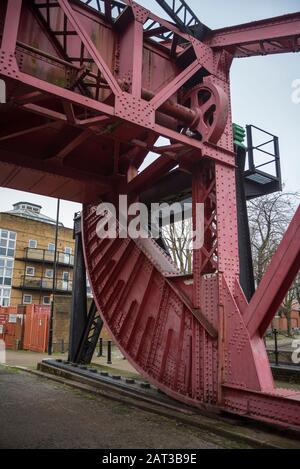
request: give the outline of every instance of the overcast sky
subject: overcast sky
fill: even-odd
[[[300,125],[300,104],[293,103],[291,96],[293,91],[292,86],[293,81],[300,78],[300,53],[268,56],[245,59],[235,59],[231,71],[231,89],[233,120],[241,125],[254,124],[278,136],[280,143],[281,160],[283,179],[286,189],[290,191],[300,191],[300,152],[299,147]],[[289,13],[300,11],[300,0],[251,0],[189,0],[188,2],[202,22],[214,29],[222,27]],[[0,188],[0,211],[10,210],[13,203],[22,200],[37,203],[43,206],[43,212],[54,219],[56,215],[56,199]],[[61,205],[60,218],[64,225],[72,228],[73,214],[81,208],[79,204],[63,201]],[[139,3],[157,14],[166,17],[154,0],[144,0]]]

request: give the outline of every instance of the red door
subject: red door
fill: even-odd
[[[22,348],[23,332],[23,316],[8,312],[4,314],[0,314],[0,339],[4,340],[6,349],[10,349],[17,350]]]

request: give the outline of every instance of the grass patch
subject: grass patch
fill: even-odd
[[[119,414],[123,414],[129,415],[132,411],[136,411],[136,409],[130,408],[124,404],[122,403],[116,403],[118,404],[113,404],[112,407],[111,406],[113,412]]]
[[[300,392],[300,383],[297,383],[292,380],[294,379],[290,379],[289,381],[276,380],[275,383],[276,388],[284,388],[289,389]]]
[[[5,365],[0,364],[0,371],[3,371],[13,373],[19,373],[20,370],[16,368],[11,366]]]

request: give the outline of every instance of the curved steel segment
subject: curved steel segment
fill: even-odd
[[[123,239],[98,239],[96,228],[101,219],[96,213],[95,207],[90,206],[84,211],[82,224],[86,262],[95,299],[105,322],[116,343],[135,368],[152,383],[173,397],[187,403],[198,405],[202,402],[217,403],[216,380],[212,378],[217,375],[217,352],[216,321],[217,309],[209,310],[212,296],[217,295],[217,277],[207,278],[203,285],[202,309],[211,316],[209,322],[199,309],[193,308],[188,279],[184,280],[176,267],[156,242],[151,239],[133,240],[129,238]]]

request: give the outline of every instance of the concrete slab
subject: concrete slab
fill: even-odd
[[[23,372],[0,367],[0,422],[0,448],[157,448],[217,448],[236,447],[234,443],[209,433],[189,428],[161,416],[151,414],[99,396],[95,397],[90,394]]]

